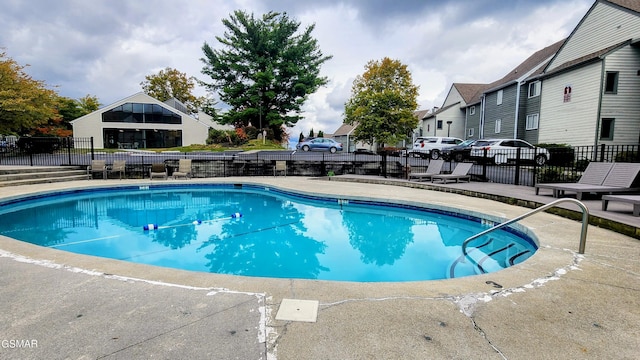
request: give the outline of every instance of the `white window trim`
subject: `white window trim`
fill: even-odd
[[[539,115],[540,114],[536,113],[534,114],[530,114],[526,116],[526,124],[525,129],[528,130],[537,130],[539,126]]]
[[[471,106],[470,109],[470,115],[475,115],[475,110],[476,112],[475,106]]]
[[[468,137],[473,137],[474,135],[474,128],[469,128],[468,131]]]
[[[501,119],[497,119],[495,122],[495,127],[494,129],[496,134],[500,133],[501,131]]]
[[[528,93],[528,97],[531,98],[540,96],[541,90],[541,82],[539,81],[535,81],[529,84]],[[533,93],[531,92],[531,88],[533,85]]]
[[[497,103],[495,104],[500,105],[501,105],[503,101],[503,90],[499,90],[497,93]]]

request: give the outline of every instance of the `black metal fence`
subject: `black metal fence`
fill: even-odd
[[[199,178],[237,176],[263,176],[272,175],[276,161],[286,161],[288,176],[326,176],[350,174],[406,179],[410,172],[423,172],[429,164],[429,159],[389,155],[379,155],[348,153],[307,152],[287,150],[275,151],[180,152],[174,151],[156,152],[137,149],[114,151],[93,148],[93,138],[29,138],[12,144],[2,143],[0,147],[0,165],[55,166],[89,166],[94,159],[105,160],[107,164],[112,164],[114,160],[126,160],[127,177],[141,178],[148,177],[151,164],[161,162],[166,164],[170,175],[176,169],[180,158],[192,158],[193,176]],[[589,162],[640,162],[640,145],[612,146],[590,146],[548,148],[548,160],[542,165],[533,157],[519,149],[498,154],[485,152],[475,157],[466,157],[464,161],[471,161],[475,163],[470,172],[474,181],[481,181],[530,186],[538,182],[575,182]],[[451,171],[457,164],[453,161],[446,161],[444,171]]]

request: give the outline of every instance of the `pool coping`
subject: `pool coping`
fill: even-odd
[[[452,303],[467,317],[474,317],[479,308],[494,300],[536,290],[565,277],[572,277],[572,273],[585,271],[581,265],[586,257],[577,253],[580,223],[551,214],[543,213],[522,221],[522,225],[533,230],[540,242],[540,248],[533,256],[523,263],[495,273],[462,278],[398,283],[368,283],[336,282],[317,280],[257,278],[193,272],[145,265],[70,253],[64,251],[36,246],[0,236],[0,257],[7,257],[41,266],[60,268],[106,278],[120,277],[127,280],[197,288],[219,289],[225,291],[263,294],[267,303],[268,313],[275,312],[281,300],[287,298],[319,300],[321,309],[319,317],[323,317],[322,309],[327,309],[344,302],[390,299],[429,299]],[[313,192],[328,193],[338,196],[360,196],[372,199],[418,202],[424,201],[467,211],[477,211],[501,218],[522,214],[530,209],[483,199],[471,199],[463,195],[407,188],[402,190],[388,185],[368,185],[348,184],[337,186],[335,182],[320,182],[312,178],[264,178],[255,179],[237,178],[194,180],[207,183],[234,182],[284,187],[299,191],[307,191],[313,187]],[[610,244],[624,243],[626,247],[629,237],[591,226],[586,256],[597,256]],[[126,181],[102,181],[89,182],[55,183],[43,190],[41,186],[25,186],[13,189],[12,194],[84,187],[118,186]],[[282,341],[282,323],[267,315],[264,321],[269,333],[266,345],[275,359],[275,344]],[[152,183],[144,180],[139,181],[133,180],[125,183],[135,185]],[[0,188],[0,197],[7,198],[7,191]],[[279,356],[283,355],[281,346]]]

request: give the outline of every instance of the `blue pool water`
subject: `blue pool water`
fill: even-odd
[[[220,184],[214,185],[167,185],[78,190],[6,200],[0,204],[0,234],[38,245],[78,253],[166,267],[206,272],[262,277],[295,278],[366,282],[427,280],[466,276],[495,271],[526,260],[538,249],[535,241],[513,229],[497,231],[473,241],[468,248],[468,257],[462,256],[461,244],[465,239],[486,229],[492,223],[468,216],[461,216],[442,210],[428,210],[411,205],[391,204],[360,200],[322,197],[253,185]]]

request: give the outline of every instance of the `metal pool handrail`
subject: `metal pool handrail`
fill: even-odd
[[[462,245],[462,250],[465,257],[468,257],[467,246],[469,242],[488,233],[513,223],[539,212],[555,206],[559,203],[564,202],[571,202],[576,204],[582,209],[582,226],[579,247],[579,253],[584,255],[587,233],[589,212],[587,207],[580,201],[570,198],[562,198],[564,199],[559,199],[528,212],[524,214],[495,226],[470,237],[465,240]]]

